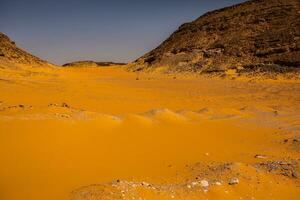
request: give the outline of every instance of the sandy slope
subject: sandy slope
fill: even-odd
[[[218,80],[187,76],[170,76],[155,74],[139,74],[129,73],[117,67],[100,68],[32,69],[21,67],[14,68],[1,66],[0,71],[0,196],[4,200],[69,199],[202,199],[298,199],[300,192],[299,170],[300,148],[299,128],[300,122],[300,86],[298,81],[279,81]],[[232,185],[228,184],[232,178],[237,178],[240,183]]]

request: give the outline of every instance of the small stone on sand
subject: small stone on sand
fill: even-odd
[[[235,185],[239,183],[239,179],[237,178],[234,178],[230,179],[230,180],[228,184],[231,185]]]
[[[201,180],[200,182],[200,186],[203,187],[209,187],[209,184],[207,180]]]

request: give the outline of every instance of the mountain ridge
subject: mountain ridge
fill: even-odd
[[[68,63],[61,65],[64,67],[84,67],[88,66],[93,67],[104,67],[118,65],[126,65],[126,63],[107,62],[100,62],[88,60],[84,60],[86,61],[77,61]]]
[[[166,67],[167,71],[176,72],[186,71],[207,73],[224,72],[231,69],[241,72],[276,72],[280,73],[298,71],[300,67],[300,2],[296,0],[253,0],[206,13],[193,21],[182,25],[167,39],[159,46],[132,63],[131,70],[152,70],[161,67]]]
[[[21,48],[17,46],[15,42],[11,40],[8,36],[3,33],[0,32],[0,60],[11,63],[17,64],[21,64],[33,66],[54,66],[54,65],[31,54]]]

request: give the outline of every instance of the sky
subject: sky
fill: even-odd
[[[136,59],[156,47],[162,42],[183,23],[192,21],[206,12],[245,1],[241,0],[0,0],[0,31],[6,34],[22,48],[39,57],[56,64],[61,64],[81,60],[128,62]]]

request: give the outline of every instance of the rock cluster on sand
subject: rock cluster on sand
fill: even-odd
[[[299,0],[252,0],[242,4],[207,13],[194,21],[193,22],[184,24],[157,48],[143,56],[133,63],[133,70],[155,69],[157,67],[167,66],[168,70],[172,72],[178,72],[183,71],[209,73],[219,73],[232,74],[246,72],[274,72],[281,73],[298,71],[300,67],[300,4]]]

